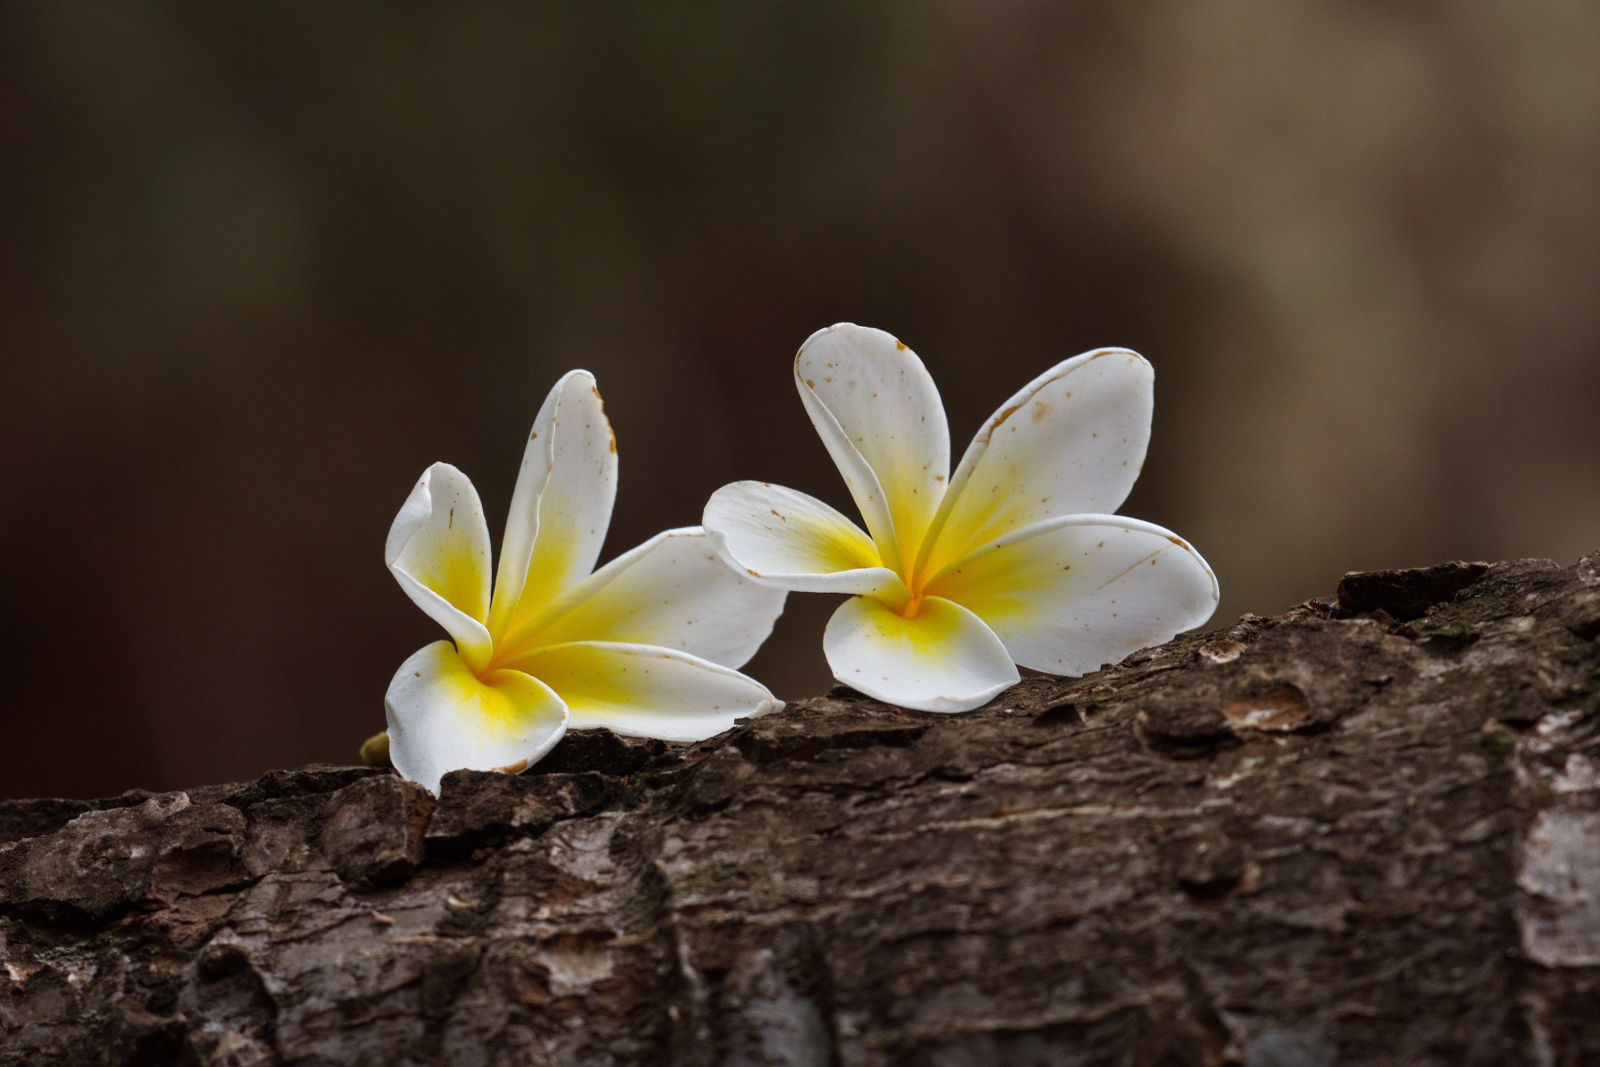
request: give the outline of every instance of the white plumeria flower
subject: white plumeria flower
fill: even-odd
[[[1057,674],[1080,675],[1207,621],[1219,600],[1216,578],[1200,555],[1181,538],[1156,525],[1113,515],[1136,480],[1147,450],[1153,402],[1153,369],[1139,354],[1123,349],[1100,349],[1061,362],[1007,401],[979,432],[952,476],[946,419],[936,387],[917,355],[886,332],[841,323],[812,335],[796,355],[795,374],[801,398],[860,510],[870,535],[825,503],[794,490],[746,480],[716,491],[702,520],[729,566],[779,589],[857,594],[831,616],[823,647],[836,679],[875,698],[919,710],[953,712],[976,708],[1019,680],[1017,665]]]
[[[469,479],[453,466],[437,462],[424,473],[391,526],[386,545],[387,566],[411,598],[455,639],[428,644],[401,664],[385,695],[390,758],[401,774],[437,793],[442,775],[455,768],[521,770],[547,753],[569,728],[604,726],[623,734],[684,741],[704,739],[732,727],[735,718],[760,716],[783,707],[766,688],[738,671],[767,637],[787,595],[729,571],[700,527],[667,530],[591,574],[609,524],[617,486],[615,443],[591,374],[573,370],[553,387],[533,426],[511,503],[491,598],[489,534],[478,495]]]

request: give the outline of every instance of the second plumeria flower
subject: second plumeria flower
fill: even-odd
[[[619,733],[684,741],[704,739],[731,727],[735,718],[759,716],[784,706],[766,688],[737,671],[767,637],[787,595],[729,571],[700,527],[667,530],[591,574],[609,525],[616,489],[616,445],[591,374],[573,370],[552,389],[533,425],[514,492],[491,597],[490,537],[478,495],[468,477],[449,464],[436,463],[423,474],[392,525],[385,550],[388,567],[411,598],[455,639],[428,645],[403,662],[386,693],[389,756],[400,773],[437,793],[442,775],[457,768],[519,770],[543,756],[571,728],[607,726]]]
[[[824,632],[824,652],[837,680],[876,698],[915,709],[949,712],[975,709],[1020,679],[1017,666],[1076,676],[1207,621],[1218,602],[1218,585],[1208,565],[1187,542],[1159,526],[1114,515],[1138,477],[1150,436],[1154,372],[1142,356],[1124,349],[1099,349],[1059,363],[1006,402],[979,432],[952,475],[947,420],[935,384],[915,353],[885,332],[841,323],[812,335],[795,358],[795,377],[802,400],[866,522],[866,533],[837,510],[803,493],[761,482],[739,482],[716,491],[702,518],[728,565],[760,582],[782,589],[856,594],[836,611]]]

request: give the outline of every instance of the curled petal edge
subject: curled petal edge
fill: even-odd
[[[728,544],[726,535],[716,531],[707,531],[716,552],[729,567],[756,583],[775,588],[800,592],[841,593],[875,596],[902,604],[910,599],[910,594],[897,574],[886,567],[861,568],[824,573],[763,572],[748,566],[736,556]]]

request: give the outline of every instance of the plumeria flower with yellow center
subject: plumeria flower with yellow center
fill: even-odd
[[[392,524],[385,547],[388,567],[408,595],[455,640],[432,642],[403,662],[387,691],[388,756],[400,773],[437,793],[442,775],[457,768],[521,770],[548,752],[569,728],[608,727],[619,733],[683,741],[704,739],[731,727],[735,718],[759,716],[783,707],[765,687],[737,671],[767,637],[787,595],[727,569],[701,527],[667,530],[593,572],[608,527],[616,490],[616,446],[591,374],[573,370],[554,386],[533,425],[514,492],[491,597],[489,533],[478,495],[468,478],[453,466],[437,462],[424,473]]]
[[[1217,606],[1218,585],[1208,565],[1188,543],[1162,527],[1114,515],[1134,484],[1147,450],[1153,401],[1153,370],[1139,354],[1123,349],[1101,349],[1063,361],[1025,387],[987,420],[952,475],[947,421],[933,381],[916,354],[885,332],[841,323],[812,335],[796,355],[795,376],[802,401],[865,520],[868,533],[819,499],[785,488],[748,480],[723,487],[709,501],[702,521],[728,565],[758,581],[782,589],[856,594],[836,611],[825,630],[824,651],[836,679],[869,695],[910,708],[951,713],[979,707],[1019,680],[1018,665],[1055,674],[1080,675],[1206,621]]]

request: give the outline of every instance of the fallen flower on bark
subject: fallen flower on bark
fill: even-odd
[[[783,707],[765,687],[737,671],[768,636],[786,595],[727,569],[701,527],[667,530],[592,573],[610,520],[616,486],[616,449],[592,375],[573,370],[552,389],[533,426],[511,503],[491,598],[490,537],[478,496],[469,479],[453,466],[437,462],[425,472],[391,525],[385,560],[403,590],[455,640],[430,643],[402,663],[387,691],[388,755],[397,771],[437,793],[442,774],[461,768],[518,771],[538,760],[571,728],[607,726],[618,733],[682,741],[701,740],[731,727],[735,718],[759,716]],[[379,754],[376,737],[362,748]]]
[[[984,425],[951,475],[946,417],[933,380],[912,350],[882,331],[841,323],[812,335],[796,356],[795,375],[801,398],[865,520],[865,532],[837,510],[801,492],[750,480],[724,486],[709,501],[702,520],[728,565],[759,582],[786,590],[852,593],[825,628],[824,650],[836,679],[875,698],[921,710],[953,712],[976,708],[1019,680],[1017,665],[1057,674],[1079,675],[1208,620],[1218,600],[1217,580],[1201,556],[1181,538],[1159,526],[1114,515],[1137,479],[1149,441],[1154,371],[1140,355],[1124,349],[1098,349],[1061,362],[1015,395]]]

